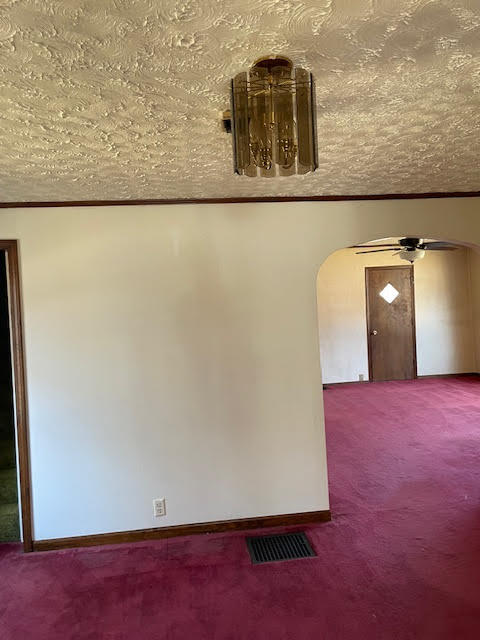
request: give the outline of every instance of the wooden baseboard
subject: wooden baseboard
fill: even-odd
[[[463,376],[479,376],[480,374],[477,372],[461,372],[463,373],[458,373],[438,374],[426,375],[422,375],[416,376],[419,378],[425,379],[432,378],[443,378]]]
[[[372,382],[374,381],[368,380],[353,380],[351,381],[346,381],[330,383],[323,383],[323,390],[327,389],[332,386],[336,386],[350,384],[355,384],[359,383],[359,384]]]
[[[107,533],[65,538],[59,538],[33,541],[33,551],[46,551],[70,548],[123,543],[128,543],[188,535],[237,531],[283,526],[311,524],[330,521],[331,517],[330,510],[323,510],[270,516],[180,525],[158,528]]]

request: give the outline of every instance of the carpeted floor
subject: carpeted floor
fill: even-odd
[[[342,385],[325,390],[330,480],[333,522],[306,528],[319,558],[252,567],[241,534],[203,536],[118,546],[22,555],[14,544],[0,547],[0,639],[7,640],[468,640],[480,639],[480,378],[460,377],[388,383]]]

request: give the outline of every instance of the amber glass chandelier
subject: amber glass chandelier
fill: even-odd
[[[314,97],[314,85],[311,73],[299,67],[294,68],[292,62],[286,57],[270,56],[259,60],[246,72],[239,73],[232,81],[231,111],[224,114],[225,127],[233,133],[234,167],[236,173],[252,177],[270,177],[303,174],[314,171],[317,167]]]

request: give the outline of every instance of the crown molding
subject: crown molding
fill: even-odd
[[[456,192],[395,193],[385,194],[298,196],[266,197],[245,197],[207,198],[149,199],[105,200],[47,201],[5,202],[0,202],[0,209],[31,208],[64,207],[109,206],[171,205],[188,204],[213,204],[258,203],[289,202],[329,202],[375,200],[427,199],[436,198],[465,198],[480,197],[480,191],[460,191]]]

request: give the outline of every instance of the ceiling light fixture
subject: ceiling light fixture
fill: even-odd
[[[247,72],[238,73],[232,81],[231,100],[231,112],[225,112],[223,118],[225,131],[233,133],[234,171],[238,174],[253,177],[264,177],[287,176],[312,172],[317,168],[314,89],[313,75],[301,67],[294,67],[292,61],[285,57],[273,56],[258,59]]]
[[[416,261],[424,258],[426,253],[425,249],[417,248],[405,248],[395,254],[401,259],[407,261],[413,264]]]

